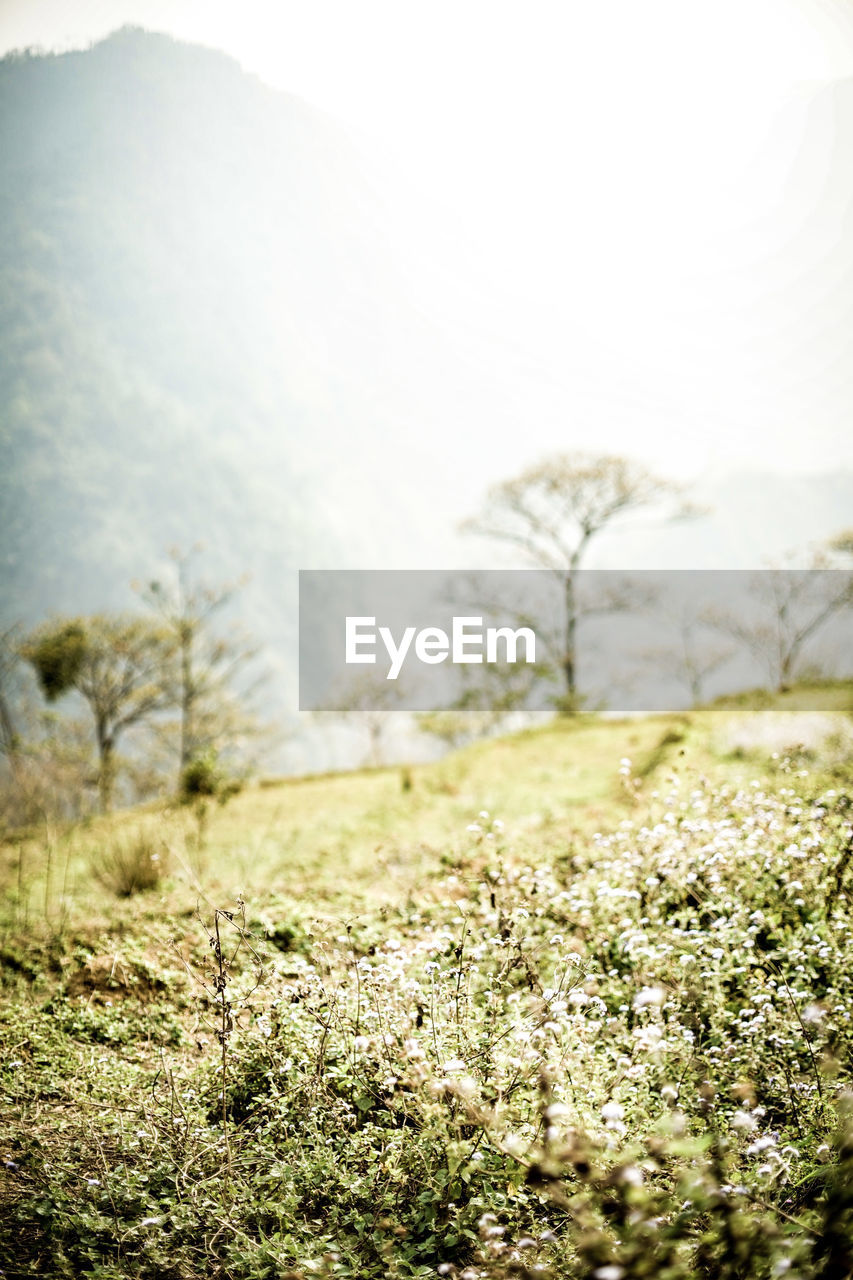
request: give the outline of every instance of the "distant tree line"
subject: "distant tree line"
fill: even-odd
[[[781,693],[798,680],[821,676],[822,666],[811,643],[832,619],[853,607],[853,530],[844,530],[823,545],[789,557],[785,563],[746,574],[725,605],[710,602],[694,592],[669,600],[640,574],[615,576],[611,583],[585,570],[590,548],[606,531],[628,528],[632,518],[678,521],[702,517],[706,512],[685,500],[681,488],[618,454],[558,453],[491,487],[478,514],[463,523],[462,529],[513,550],[516,563],[544,571],[549,583],[548,611],[534,618],[520,608],[514,616],[517,625],[534,625],[545,652],[532,666],[468,666],[460,672],[461,692],[450,707],[417,713],[416,721],[422,731],[451,748],[507,727],[515,713],[548,704],[560,714],[572,715],[589,703],[579,679],[597,639],[587,624],[606,615],[644,614],[655,621],[656,647],[624,654],[626,679],[644,680],[635,669],[651,669],[670,686],[680,684],[695,707],[707,699],[709,679],[740,654],[749,654],[754,662],[739,671],[764,672],[765,688]],[[406,704],[406,689],[378,675],[357,674],[340,700],[347,722],[357,721],[368,737],[366,763],[377,765],[385,758],[385,738],[398,708]],[[470,612],[513,613],[511,601],[468,599],[463,588],[461,601]],[[483,578],[472,575],[470,592],[483,592]]]
[[[257,651],[244,637],[216,626],[216,618],[231,600],[239,584],[211,585],[192,577],[193,553],[172,552],[172,580],[153,580],[136,589],[147,610],[139,613],[110,613],[50,619],[27,633],[13,626],[0,635],[0,748],[5,759],[4,806],[11,815],[28,820],[44,809],[79,810],[80,793],[94,785],[102,812],[113,806],[122,760],[118,748],[134,729],[147,731],[144,746],[138,733],[132,766],[176,792],[198,792],[201,777],[223,778],[225,764],[235,773],[246,756],[245,747],[261,726],[251,709],[252,685],[246,680]],[[52,709],[72,695],[85,706],[86,718],[59,717]],[[34,705],[31,675],[46,707],[42,712]]]
[[[640,574],[603,589],[597,580],[590,591],[582,573],[590,546],[605,530],[627,526],[626,518],[641,514],[669,521],[702,516],[705,512],[684,500],[680,488],[624,457],[576,452],[553,455],[490,488],[480,513],[465,522],[462,529],[514,549],[521,563],[546,571],[553,580],[556,625],[546,638],[547,656],[519,680],[514,673],[476,667],[454,709],[419,716],[423,730],[452,744],[492,731],[513,712],[528,705],[532,683],[546,681],[553,690],[549,701],[559,713],[572,714],[585,704],[578,681],[586,642],[582,624],[598,616],[638,611],[657,618],[672,635],[670,646],[634,655],[638,665],[651,663],[687,689],[694,706],[704,701],[707,679],[738,653],[747,651],[765,671],[769,687],[778,693],[809,674],[809,644],[830,620],[853,606],[853,530],[844,530],[822,546],[792,558],[806,567],[771,566],[748,576],[747,591],[727,609],[682,601],[670,617],[670,607],[650,590],[645,594]],[[519,615],[519,624],[531,621]]]
[[[137,791],[164,787],[195,798],[225,787],[260,726],[251,710],[253,645],[218,625],[240,583],[210,585],[193,575],[195,550],[172,553],[173,573],[136,587],[146,612],[53,618],[26,634],[14,626],[0,633],[0,814],[26,819],[48,811],[80,811],[79,798],[94,789],[102,812],[115,803],[119,778],[137,777]],[[590,544],[604,531],[642,509],[670,520],[696,514],[681,498],[678,488],[623,457],[577,453],[556,455],[491,488],[480,514],[463,527],[514,548],[528,565],[548,571],[558,605],[545,659],[526,670],[482,672],[480,683],[469,682],[454,708],[418,717],[421,729],[451,745],[494,731],[528,701],[531,682],[549,682],[554,709],[570,715],[583,705],[578,683],[582,623],[597,614],[666,608],[659,602],[638,599],[635,583],[595,598],[581,591],[581,572]],[[646,655],[683,682],[695,704],[702,701],[704,681],[733,655],[732,642],[764,665],[771,687],[780,691],[804,674],[807,645],[832,617],[853,606],[853,530],[843,530],[809,557],[811,569],[847,571],[820,575],[783,567],[756,577],[751,612],[683,608],[670,619],[674,640],[670,649]],[[369,762],[380,764],[383,737],[395,705],[388,683],[362,682],[353,687],[349,711],[369,734]],[[59,716],[53,708],[75,695],[86,716]],[[132,736],[134,751],[123,758],[118,748]],[[35,690],[44,702],[34,707]]]

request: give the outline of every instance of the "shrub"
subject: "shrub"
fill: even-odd
[[[228,775],[223,768],[215,752],[209,751],[195,756],[186,764],[181,773],[179,797],[182,803],[190,805],[203,804],[207,801],[214,799],[223,804],[240,791],[242,785],[238,780]]]
[[[166,872],[167,851],[165,843],[148,831],[142,830],[123,838],[114,837],[92,855],[90,866],[95,879],[118,897],[125,898],[158,887]]]

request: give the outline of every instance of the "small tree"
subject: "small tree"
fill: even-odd
[[[572,707],[577,697],[577,628],[580,617],[588,610],[578,598],[578,574],[589,545],[600,532],[630,512],[659,504],[677,492],[672,484],[651,474],[638,464],[619,456],[566,453],[547,458],[514,478],[497,484],[489,492],[481,514],[465,522],[462,529],[514,545],[532,565],[551,570],[559,581],[562,592],[562,640],[559,664],[562,670],[567,704]]]
[[[209,808],[213,801],[223,806],[240,791],[242,784],[241,780],[231,775],[223,768],[214,751],[209,750],[190,759],[181,772],[178,799],[181,804],[192,808],[197,822],[196,849],[198,856],[202,855]]]
[[[86,811],[91,773],[91,746],[88,725],[43,709],[35,675],[23,655],[24,637],[20,626],[13,625],[0,634],[0,826],[18,827],[49,819],[75,817]]]
[[[345,689],[337,698],[337,711],[346,722],[363,729],[367,738],[367,748],[363,764],[376,767],[384,763],[384,747],[386,736],[393,722],[391,717],[404,697],[403,688],[399,682],[390,681],[372,668],[366,671],[362,670],[349,677]],[[325,717],[328,713],[318,712],[314,714]]]
[[[699,706],[705,698],[705,683],[711,675],[732,658],[736,648],[729,644],[712,644],[714,626],[688,603],[677,607],[660,609],[660,613],[675,634],[674,642],[648,651],[643,656],[660,670],[667,672],[689,691],[692,705]]]
[[[196,547],[188,554],[175,549],[170,553],[175,565],[174,582],[151,581],[141,592],[142,597],[159,615],[175,650],[175,660],[170,669],[170,690],[173,704],[178,708],[178,781],[180,789],[184,772],[195,759],[212,754],[219,755],[242,736],[256,728],[255,721],[232,688],[234,679],[256,655],[256,650],[239,636],[216,634],[212,625],[214,616],[224,610],[241,584],[233,583],[214,585],[192,579],[191,559],[200,548]]]
[[[752,576],[749,602],[750,614],[717,613],[709,615],[708,621],[746,646],[766,668],[773,688],[779,693],[787,689],[796,677],[805,647],[833,616],[853,606],[853,573],[837,570],[827,570],[820,556],[814,569],[772,569],[758,572]]]
[[[116,751],[120,736],[128,729],[152,717],[170,705],[170,693],[165,676],[171,656],[170,638],[146,620],[127,616],[96,615],[88,618],[69,619],[48,623],[30,636],[21,650],[34,669],[45,698],[52,703],[74,689],[87,701],[93,718],[99,760],[98,783],[100,803],[103,812],[111,807],[116,771]]]

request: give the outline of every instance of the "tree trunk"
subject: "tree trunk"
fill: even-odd
[[[183,623],[181,630],[181,708],[179,781],[193,753],[192,744],[193,684],[192,679],[192,630],[189,624]]]
[[[788,648],[782,648],[777,688],[777,692],[784,693],[791,687],[793,673],[798,651],[798,646],[793,645]]]
[[[19,758],[19,737],[15,730],[10,710],[4,694],[0,689],[0,742],[9,762],[13,774],[17,773]]]
[[[98,780],[100,809],[102,813],[109,813],[112,804],[115,776],[115,744],[113,736],[103,726],[99,724],[97,735],[99,755],[99,769]]]
[[[576,690],[576,645],[577,611],[575,592],[574,567],[568,571],[564,585],[565,627],[563,667],[567,705],[571,706],[575,702]]]

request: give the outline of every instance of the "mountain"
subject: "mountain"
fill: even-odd
[[[116,603],[131,576],[147,573],[168,544],[204,541],[225,574],[250,569],[267,592],[297,565],[345,560],[369,551],[403,510],[389,485],[380,511],[367,493],[373,469],[397,449],[401,423],[416,438],[419,400],[412,381],[453,383],[453,371],[440,337],[418,314],[386,248],[382,222],[387,213],[341,129],[298,100],[265,88],[224,55],[128,28],[84,53],[6,58],[0,65],[0,387],[4,465],[0,493],[4,611],[30,619],[48,610],[88,609]],[[361,521],[351,497],[361,491],[369,518]]]

